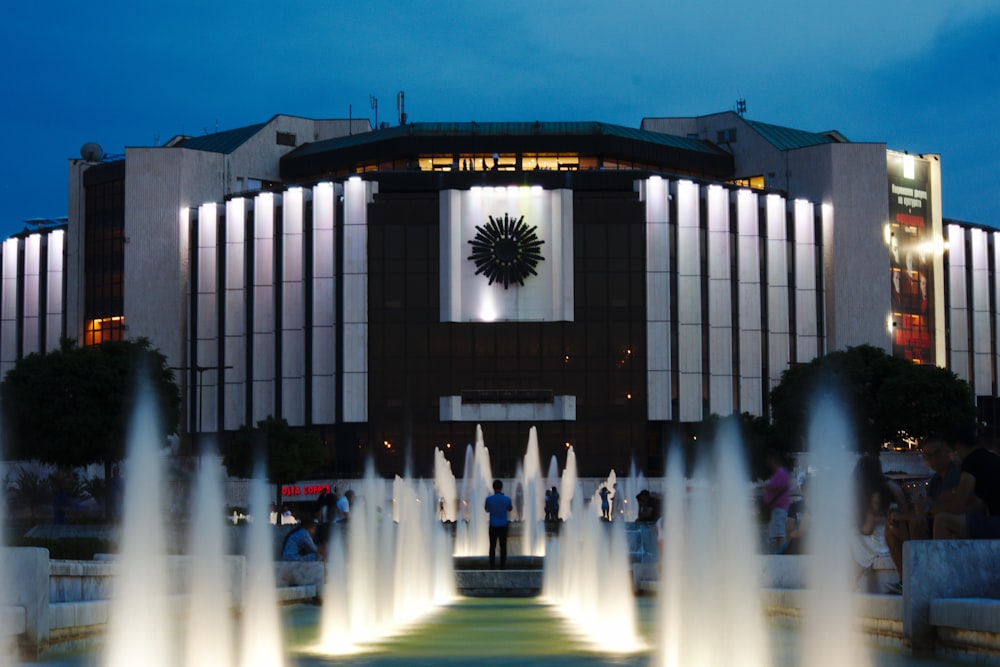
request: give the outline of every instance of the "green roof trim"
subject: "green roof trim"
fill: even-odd
[[[413,123],[305,144],[294,151],[295,157],[410,136],[430,137],[437,136],[531,136],[540,135],[555,136],[608,135],[715,155],[726,153],[710,142],[593,121],[577,122],[462,122]]]
[[[835,139],[825,134],[811,132],[764,123],[758,121],[746,120],[746,123],[770,143],[780,150],[791,150],[799,148],[830,143],[836,143]]]
[[[190,137],[182,140],[175,146],[196,150],[227,154],[231,153],[255,135],[266,126],[266,122],[239,128],[196,137]]]

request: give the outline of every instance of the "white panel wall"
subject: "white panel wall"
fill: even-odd
[[[728,190],[718,185],[711,185],[704,189],[708,230],[707,244],[708,258],[709,376],[709,412],[725,416],[732,413],[735,407],[733,397],[733,344],[732,331],[733,321],[731,253],[729,231],[729,199]]]
[[[335,420],[336,386],[336,279],[335,274],[336,264],[335,205],[337,190],[331,182],[317,184],[313,189],[313,305],[312,352],[312,422],[333,424]]]
[[[948,314],[950,333],[950,370],[964,380],[971,382],[968,354],[969,350],[968,309],[966,285],[966,257],[963,227],[955,225],[949,225],[946,230],[949,247],[948,253],[949,259],[949,296],[951,307]]]
[[[785,199],[776,195],[767,195],[765,199],[766,225],[767,296],[768,370],[768,387],[772,388],[778,384],[782,372],[788,368],[790,359],[789,302],[788,287],[788,261]]]
[[[254,208],[253,281],[253,316],[252,329],[253,351],[252,424],[274,414],[275,349],[274,258],[275,208],[280,199],[271,193],[261,193],[256,198]]]
[[[749,190],[740,190],[730,195],[735,199],[737,212],[738,296],[740,361],[739,374],[739,409],[757,415],[762,414],[763,408],[762,373],[762,356],[763,334],[761,323],[761,283],[760,276],[761,260],[759,246],[759,215],[758,196]]]
[[[659,177],[652,177],[640,183],[640,192],[646,203],[646,297],[647,319],[647,377],[648,419],[653,420],[671,420],[671,402],[670,353],[671,349],[670,326],[670,270],[669,183]]]
[[[673,194],[675,199],[677,222],[677,275],[679,371],[679,417],[681,421],[700,421],[703,417],[701,275],[701,254],[699,224],[700,200],[698,186],[689,181],[684,180],[674,183]]]
[[[995,294],[1000,295],[1000,232],[991,232],[992,240],[995,249],[993,266],[990,267],[993,277]],[[1000,308],[997,309],[993,316],[994,331],[1000,332]],[[995,359],[1000,360],[1000,335],[998,335],[995,348],[991,351]]]
[[[65,230],[56,230],[49,233],[47,237],[47,256],[46,263],[47,279],[45,307],[46,329],[45,351],[51,351],[59,348],[60,338],[64,335],[63,326],[64,293],[63,289],[65,234]]]
[[[795,278],[796,346],[797,362],[809,362],[819,355],[817,308],[818,291],[817,278],[814,205],[804,200],[795,200],[792,205],[794,218],[795,238],[794,252]]]
[[[225,370],[224,426],[225,430],[234,430],[246,424],[247,340],[247,318],[246,302],[247,296],[246,273],[246,217],[250,202],[243,198],[233,198],[226,203],[224,296],[225,302],[225,326],[224,365],[231,367]]]
[[[343,417],[345,422],[367,422],[368,389],[367,366],[368,353],[367,286],[367,204],[371,202],[376,185],[357,178],[351,178],[344,184],[344,242],[343,313],[344,321],[343,352]]]
[[[282,255],[281,271],[282,309],[281,367],[282,377],[282,416],[293,426],[305,425],[305,325],[303,267],[304,251],[303,218],[305,199],[305,190],[296,187],[286,190],[283,196]]]
[[[195,429],[202,432],[214,432],[218,430],[217,415],[217,394],[220,374],[218,354],[218,287],[217,270],[218,222],[219,208],[217,204],[207,203],[200,206],[198,212],[198,231],[196,255],[198,282],[196,288],[197,328],[197,365],[208,370],[196,373],[196,381],[200,386],[195,388],[197,405],[195,415]]]
[[[18,252],[19,238],[9,238],[3,242],[3,267],[0,285],[0,337],[0,375],[4,374],[13,367],[17,359],[17,347],[18,325],[17,319],[18,263]]]
[[[975,395],[992,393],[992,360],[990,334],[989,285],[987,231],[973,227],[969,232],[971,236],[971,255],[968,259],[971,266],[972,292],[973,360],[974,366],[972,370],[972,387]]]
[[[33,353],[40,352],[40,319],[41,315],[40,300],[41,258],[41,235],[33,234],[24,239],[23,275],[22,355],[27,356]]]

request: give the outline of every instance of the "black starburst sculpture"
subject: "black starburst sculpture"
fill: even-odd
[[[507,290],[512,283],[523,285],[528,274],[537,275],[535,268],[538,262],[545,260],[539,250],[544,241],[538,238],[536,232],[537,226],[529,227],[524,221],[524,217],[512,218],[506,212],[502,219],[489,216],[489,222],[482,226],[476,226],[477,233],[475,238],[467,242],[473,246],[473,254],[467,258],[473,261],[477,268],[476,275],[483,274],[487,277],[491,285],[495,282],[502,285]]]

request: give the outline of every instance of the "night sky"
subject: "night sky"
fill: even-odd
[[[890,149],[942,154],[944,217],[1000,227],[1000,1],[984,0],[813,3],[789,0],[758,3],[682,0],[601,2],[542,0],[485,3],[444,0],[387,2],[315,0],[150,3],[113,1],[84,3],[19,2],[6,8],[0,31],[6,159],[1,166],[4,206],[0,238],[21,230],[28,219],[67,215],[67,164],[87,141],[99,142],[106,154],[122,154],[127,146],[159,146],[177,134],[200,135],[266,121],[277,113],[317,118],[376,117],[369,96],[379,98],[378,120],[397,124],[396,95],[404,90],[409,121],[603,121],[637,128],[644,117],[701,115],[734,109],[737,99],[747,100],[747,118],[816,132],[835,129],[853,141],[885,142]]]

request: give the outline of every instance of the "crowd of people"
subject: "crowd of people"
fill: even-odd
[[[884,473],[877,455],[865,454],[859,456],[853,472],[853,481],[856,492],[851,549],[860,576],[871,570],[878,557],[889,556],[900,578],[889,586],[887,593],[902,593],[903,545],[910,540],[943,539],[1000,539],[1000,454],[983,446],[970,437],[958,437],[936,434],[924,438],[920,444],[921,455],[931,473],[929,477],[912,481],[902,485]],[[808,477],[799,484],[799,499],[793,502],[793,483],[787,467],[777,453],[768,455],[769,477],[764,485],[759,507],[767,552],[788,554],[803,553],[810,524]]]

